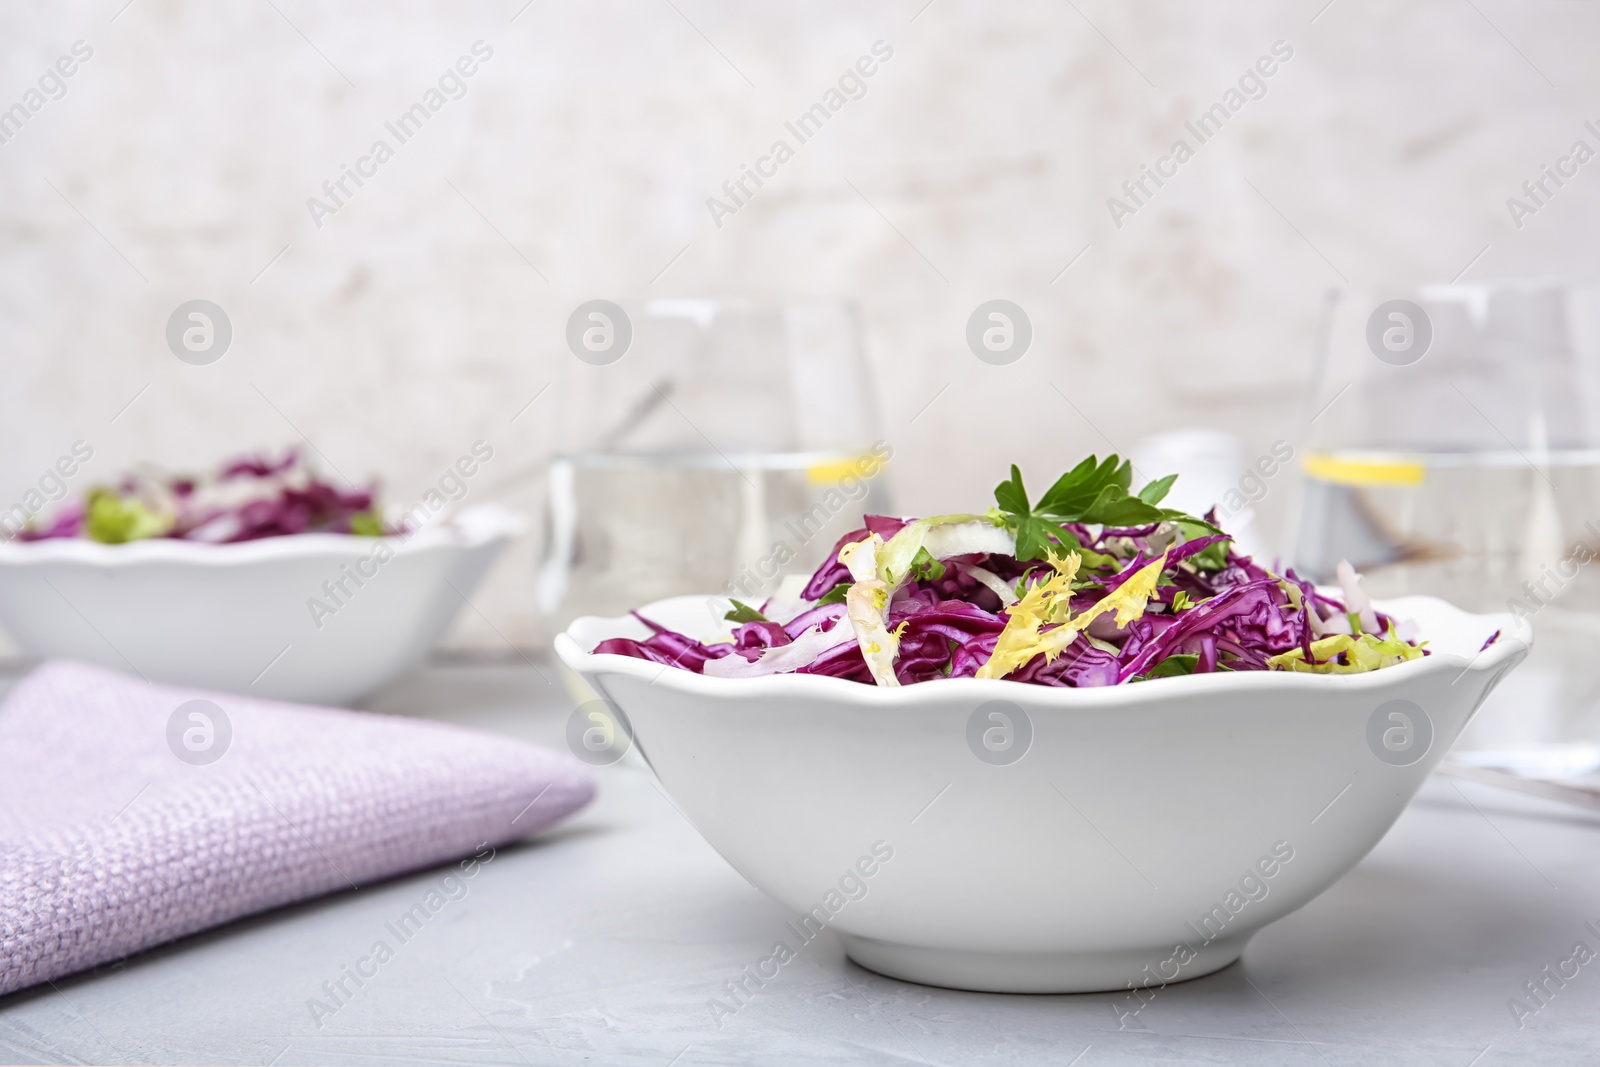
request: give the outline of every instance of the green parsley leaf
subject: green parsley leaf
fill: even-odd
[[[1126,460],[1116,471],[1115,480],[1117,485],[1126,494],[1131,487],[1133,472],[1131,460]],[[1111,459],[1116,459],[1114,454]]]
[[[1014,463],[1011,467],[1011,476],[1009,480],[1001,483],[995,488],[995,497],[999,506],[1003,511],[1018,515],[1028,513],[1029,509],[1028,500],[1019,469]]]
[[[1144,677],[1149,678],[1180,676],[1185,676],[1193,673],[1198,660],[1198,654],[1175,654],[1164,659],[1147,672]]]
[[[1111,558],[1098,554],[1092,559],[1063,524],[1081,522],[1112,528],[1142,526],[1169,521],[1179,525],[1186,539],[1223,533],[1218,528],[1181,510],[1159,507],[1178,476],[1170,475],[1151,481],[1136,496],[1129,493],[1133,476],[1132,463],[1113,453],[1102,460],[1091,455],[1056,480],[1037,503],[1030,506],[1019,468],[1012,464],[1010,478],[996,487],[995,496],[999,509],[990,514],[1016,535],[1018,560],[1044,559],[1051,551],[1080,550],[1089,566],[1101,566]],[[1226,565],[1226,546],[1221,542],[1192,557],[1198,570],[1220,570]]]
[[[1213,572],[1223,570],[1227,565],[1227,553],[1230,541],[1221,541],[1209,545],[1198,553],[1189,557],[1188,561],[1200,572]],[[1186,515],[1175,520],[1186,540],[1224,533],[1214,526]]]
[[[725,620],[738,623],[759,622],[770,621],[758,610],[736,599],[732,599],[733,608],[724,615]]]
[[[1184,531],[1186,538],[1217,535],[1228,536],[1224,530],[1204,520],[1175,509],[1162,509],[1164,519],[1176,522]]]
[[[848,591],[851,586],[850,582],[840,582],[816,602],[819,606],[828,604],[841,603],[845,602]]]
[[[1161,521],[1166,517],[1165,510],[1155,507],[1177,476],[1169,476],[1145,487],[1151,498],[1129,494],[1133,474],[1131,462],[1112,454],[1100,462],[1093,455],[1056,481],[1032,510],[1063,522],[1086,522],[1109,526],[1143,525]]]
[[[1056,481],[1040,500],[1035,510],[1064,521],[1083,521],[1083,513],[1090,508],[1106,489],[1116,487],[1120,476],[1119,458],[1114,454],[1097,463],[1095,457],[1091,456]]]
[[[925,547],[920,547],[914,557],[908,570],[908,577],[910,581],[927,580],[938,580],[944,577],[946,568],[944,563],[934,558]]]
[[[1061,531],[1060,525],[1047,519],[1034,515],[1024,515],[1017,519],[1016,533],[1017,545],[1016,558],[1021,561],[1044,559],[1057,545],[1052,538],[1057,537]]]
[[[1162,521],[1164,511],[1136,497],[1128,495],[1118,486],[1108,486],[1084,514],[1080,521],[1095,523],[1109,527],[1141,526]]]
[[[1138,497],[1146,503],[1152,505],[1158,504],[1164,498],[1179,475],[1171,474],[1146,484],[1139,492]]]

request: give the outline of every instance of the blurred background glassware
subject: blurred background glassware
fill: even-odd
[[[1144,438],[1136,444],[1131,455],[1137,482],[1171,474],[1178,475],[1163,504],[1203,516],[1215,506],[1220,526],[1230,534],[1241,553],[1265,558],[1270,555],[1262,541],[1254,509],[1249,503],[1230,513],[1227,505],[1230,495],[1239,497],[1241,472],[1248,471],[1244,446],[1238,437],[1218,430],[1195,428],[1168,431]]]
[[[1411,293],[1331,292],[1323,309],[1306,416],[1311,423],[1296,518],[1291,523],[1288,558],[1306,575],[1327,582],[1340,558],[1350,558],[1376,597],[1431,593],[1473,612],[1520,610],[1531,614],[1537,642],[1525,666],[1493,695],[1457,745],[1465,750],[1600,739],[1600,565],[1600,550],[1600,287],[1540,280],[1428,286]]]
[[[544,550],[535,593],[539,609],[554,633],[581,614],[614,615],[661,598],[686,593],[720,593],[757,601],[775,591],[784,575],[809,574],[841,535],[859,526],[861,514],[890,508],[882,467],[889,449],[876,439],[876,405],[863,355],[858,310],[847,302],[817,301],[764,305],[741,301],[662,299],[622,305],[632,321],[633,341],[622,361],[600,370],[623,412],[610,428],[552,459],[548,477]]]

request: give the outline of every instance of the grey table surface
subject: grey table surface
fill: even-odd
[[[707,1004],[743,967],[767,955],[790,915],[743,880],[696,834],[637,761],[599,769],[600,797],[574,820],[534,841],[501,850],[468,887],[330,1015],[310,1005],[381,937],[390,923],[440,884],[443,868],[281,909],[144,953],[115,966],[0,998],[0,1060],[6,1063],[355,1064],[859,1064],[1416,1064],[1487,1067],[1503,1063],[1575,1064],[1600,1062],[1600,958],[1549,992],[1536,1014],[1517,1020],[1507,1003],[1582,942],[1600,952],[1600,869],[1600,814],[1435,776],[1375,851],[1321,898],[1257,934],[1239,963],[1211,976],[1165,988],[1134,1015],[1123,995],[1008,996],[943,990],[887,979],[849,963],[832,934],[822,935],[735,1015],[716,1020]],[[435,666],[403,680],[368,704],[378,712],[435,717],[559,747],[572,702],[547,667]]]

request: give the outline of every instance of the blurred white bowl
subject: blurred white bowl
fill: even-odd
[[[649,631],[633,617],[577,619],[555,642],[560,659],[625,713],[641,751],[681,811],[742,876],[802,916],[793,928],[831,927],[856,962],[887,975],[943,986],[1002,992],[1121,991],[1202,976],[1236,960],[1255,931],[1309,902],[1350,869],[1382,838],[1495,684],[1526,655],[1533,635],[1525,620],[1468,614],[1434,598],[1412,597],[1381,605],[1386,612],[1417,621],[1433,655],[1376,672],[1344,676],[1265,672],[1217,673],[1090,689],[1051,688],[1003,680],[941,679],[890,689],[806,674],[728,680],[589,649],[607,637],[643,638]],[[638,610],[656,623],[705,639],[716,629],[724,599],[677,597]],[[1499,628],[1502,638],[1480,654],[1483,641]]]
[[[223,545],[159,539],[111,546],[77,538],[0,544],[0,624],[26,656],[80,660],[166,682],[299,702],[341,704],[356,700],[416,664],[445,632],[506,543],[525,528],[522,520],[499,507],[478,506],[405,539],[312,533]],[[380,563],[380,542],[393,554]]]

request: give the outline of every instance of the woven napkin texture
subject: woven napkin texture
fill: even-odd
[[[438,864],[536,833],[588,803],[596,789],[588,768],[569,755],[436,722],[296,705],[154,685],[87,665],[53,661],[20,680],[0,709],[0,994],[91,967],[246,915]]]

